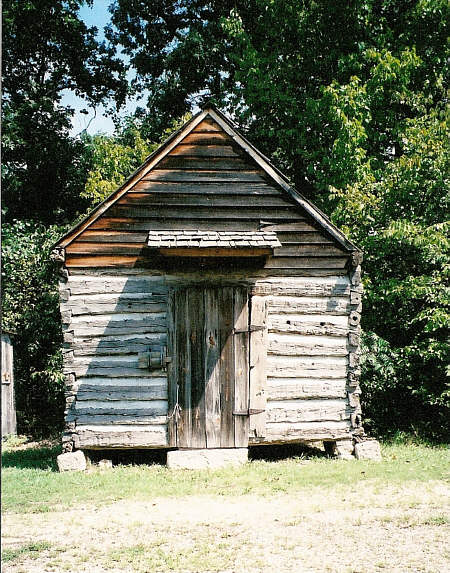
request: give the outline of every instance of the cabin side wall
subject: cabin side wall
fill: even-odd
[[[165,345],[167,338],[166,314],[168,289],[172,285],[198,281],[199,274],[164,275],[142,269],[114,270],[68,271],[60,289],[65,346],[64,358],[67,387],[66,431],[64,437],[64,450],[118,447],[168,447],[167,426],[168,402],[167,373],[161,369],[149,370],[140,360],[141,353]],[[213,272],[201,274],[203,280],[249,284],[250,293],[266,298],[268,313],[267,353],[266,422],[264,437],[250,437],[250,444],[281,443],[288,441],[348,440],[360,425],[358,373],[359,319],[361,291],[358,268],[350,273],[313,277],[283,276],[247,276],[241,272],[219,276]]]

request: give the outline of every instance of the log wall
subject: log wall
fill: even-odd
[[[90,272],[76,271],[62,281],[60,290],[65,346],[64,351],[67,393],[65,448],[167,447],[168,393],[166,371],[142,368],[140,353],[166,345],[167,336],[167,299],[170,285],[197,283],[199,276],[191,273],[166,275],[141,269],[122,271],[105,269]],[[360,293],[359,274],[310,277],[248,277],[238,272],[221,276],[212,272],[201,277],[209,283],[248,284],[252,294],[265,299],[267,306],[267,373],[265,429],[250,437],[250,443],[258,444],[291,441],[337,440],[350,438],[360,424],[359,413],[358,362]]]

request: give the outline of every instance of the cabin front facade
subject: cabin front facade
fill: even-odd
[[[354,438],[362,434],[359,400],[359,326],[361,305],[360,252],[321,212],[289,186],[285,177],[237,131],[233,124],[218,110],[208,105],[162,145],[129,180],[59,242],[55,252],[61,264],[61,312],[65,339],[64,358],[67,386],[66,430],[63,439],[64,451],[115,448],[245,448],[249,445],[294,442],[323,442],[338,452],[351,452]]]

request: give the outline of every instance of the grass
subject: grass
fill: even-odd
[[[308,459],[292,458],[274,462],[261,460],[254,461],[238,469],[231,468],[214,471],[174,471],[160,465],[117,466],[107,471],[94,470],[89,473],[56,473],[56,459],[60,448],[39,447],[25,450],[6,447],[2,456],[3,470],[3,511],[23,513],[45,512],[85,504],[101,506],[106,503],[124,499],[139,500],[150,500],[156,497],[181,497],[190,495],[239,496],[250,494],[268,496],[278,493],[292,493],[312,487],[323,487],[328,488],[351,485],[354,489],[359,481],[369,481],[381,486],[388,482],[392,485],[412,481],[444,480],[449,477],[448,472],[450,453],[446,447],[429,447],[422,445],[407,445],[391,444],[383,447],[383,462],[363,461],[345,462],[320,457]]]
[[[52,548],[52,544],[48,542],[38,542],[34,543],[25,544],[15,548],[6,548],[2,550],[2,562],[4,563],[24,558],[37,558],[41,552],[47,551]]]
[[[61,449],[48,443],[29,445],[7,441],[3,453],[3,563],[5,572],[24,573],[50,571],[122,573],[130,571],[138,573],[246,571],[324,571],[350,573],[391,570],[394,563],[400,571],[431,573],[448,570],[447,533],[450,522],[446,497],[450,451],[445,447],[393,442],[383,446],[383,461],[336,461],[319,454],[283,456],[280,448],[271,459],[255,459],[245,466],[214,471],[193,471],[171,470],[162,465],[118,465],[106,470],[95,468],[83,473],[57,473],[55,460]],[[355,564],[353,547],[364,547],[364,564]]]

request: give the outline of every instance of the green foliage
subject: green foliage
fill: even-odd
[[[51,246],[64,231],[61,227],[46,228],[35,223],[15,221],[3,226],[2,249],[2,325],[4,329],[11,331],[14,348],[16,405],[18,418],[18,432],[41,436],[45,436],[55,431],[62,429],[64,405],[64,381],[62,373],[62,357],[61,348],[62,340],[57,283],[57,270],[50,258]]]
[[[91,207],[103,200],[125,181],[144,161],[148,155],[158,147],[158,143],[150,143],[143,137],[144,127],[135,117],[128,117],[116,124],[116,133],[111,136],[104,135],[84,136],[83,140],[86,146],[86,152],[90,157],[90,168],[85,187],[80,196],[90,201]],[[186,114],[178,119],[173,119],[162,133],[160,137],[161,142],[168,138],[172,133],[180,128],[192,115]]]
[[[84,140],[91,154],[91,166],[84,189],[81,193],[81,197],[89,200],[92,206],[99,203],[112,193],[140,165],[155,147],[146,143],[139,132],[135,128],[130,135],[132,140],[128,143],[123,143],[119,137],[101,135],[85,136]]]
[[[2,129],[3,133],[2,174],[3,207],[8,221],[18,218],[39,220],[49,224],[69,221],[86,206],[79,198],[85,183],[87,167],[85,163],[84,147],[80,141],[70,136],[72,109],[61,104],[65,90],[71,90],[86,100],[86,106],[93,107],[112,98],[119,104],[125,100],[126,84],[123,78],[124,64],[115,55],[114,49],[96,41],[96,28],[89,28],[78,18],[78,11],[85,0],[6,0],[3,4],[3,43],[2,47],[3,83]]]

